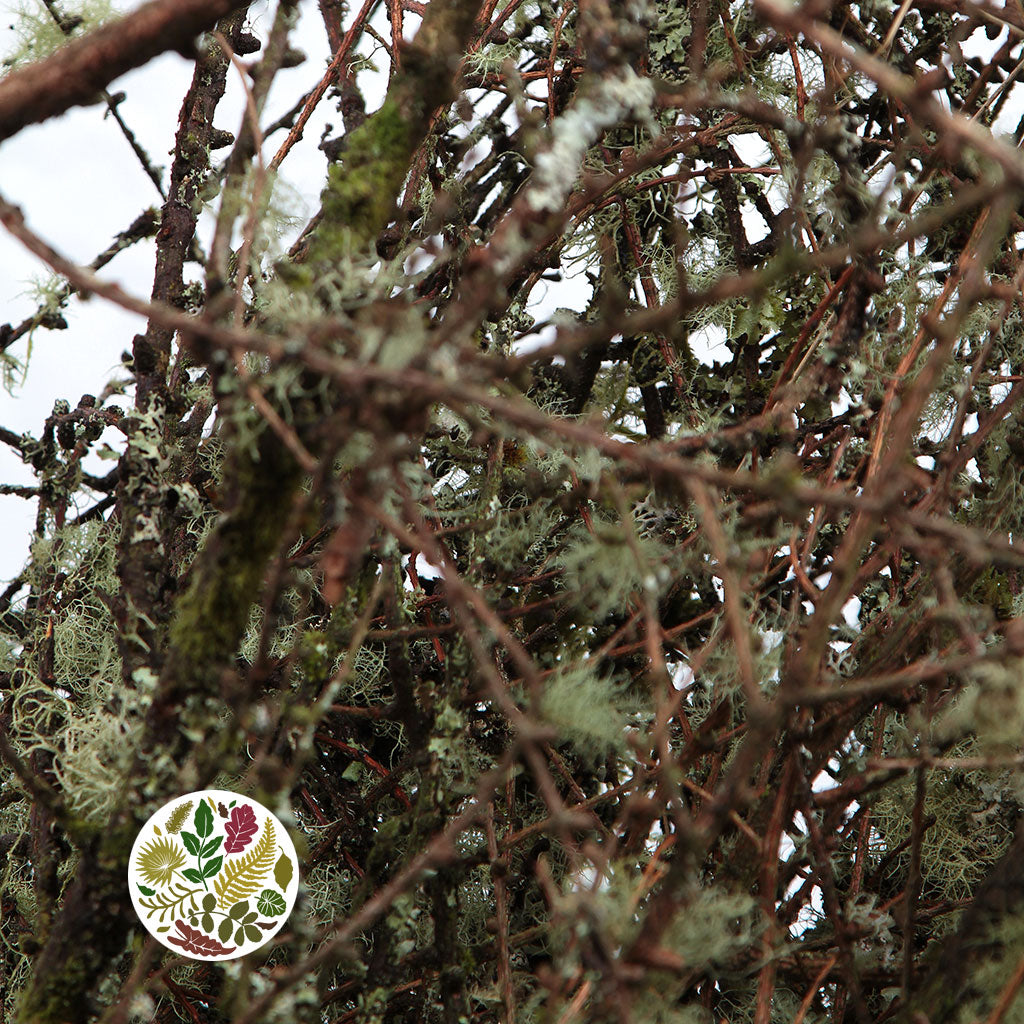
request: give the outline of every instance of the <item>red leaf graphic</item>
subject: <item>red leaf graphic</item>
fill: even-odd
[[[182,936],[168,936],[168,942],[181,946],[186,952],[206,956],[219,955],[234,952],[237,947],[226,947],[211,937],[196,929],[190,928],[183,920],[178,920],[175,925]]]
[[[242,804],[232,809],[229,820],[225,826],[227,840],[224,846],[225,853],[236,853],[244,849],[252,840],[259,827],[253,809],[248,805]]]

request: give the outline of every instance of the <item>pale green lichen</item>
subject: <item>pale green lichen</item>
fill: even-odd
[[[583,663],[557,668],[545,681],[540,709],[542,717],[568,739],[579,752],[595,759],[612,751],[626,751],[627,721],[623,698],[625,687],[621,681],[602,677],[592,666]]]
[[[534,172],[525,199],[534,211],[555,212],[561,209],[579,173],[586,152],[600,137],[603,132],[625,118],[633,118],[651,123],[651,109],[655,93],[650,79],[638,75],[631,67],[624,67],[614,74],[590,83],[590,90],[583,90],[571,107],[552,125],[550,141],[546,149],[536,157]]]
[[[3,56],[2,66],[7,69],[13,69],[49,56],[70,39],[81,35],[114,18],[116,12],[110,0],[70,0],[59,5],[64,21],[63,28],[41,3],[22,2],[5,11],[5,17],[12,19],[10,28],[14,37]]]

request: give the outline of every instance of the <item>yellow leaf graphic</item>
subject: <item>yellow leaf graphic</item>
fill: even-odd
[[[293,875],[293,868],[291,860],[282,852],[275,865],[274,872],[275,880],[282,891],[287,890]]]
[[[186,863],[185,851],[176,843],[166,838],[151,839],[140,849],[135,866],[148,884],[163,886],[171,882],[176,872],[183,868]]]
[[[165,824],[167,831],[172,834],[178,834],[185,823],[193,805],[193,801],[189,800],[184,803],[178,805],[168,818]]]
[[[268,817],[265,822],[263,834],[249,853],[242,857],[227,860],[214,881],[213,887],[218,899],[218,907],[224,909],[252,895],[263,886],[264,878],[274,865],[275,837],[272,820]]]

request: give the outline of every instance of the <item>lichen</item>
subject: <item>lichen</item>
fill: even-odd
[[[589,91],[582,91],[572,106],[552,125],[550,143],[537,157],[527,197],[528,206],[537,211],[555,212],[561,209],[581,168],[585,154],[606,129],[627,118],[650,121],[654,90],[651,80],[640,76],[629,66],[591,83]]]

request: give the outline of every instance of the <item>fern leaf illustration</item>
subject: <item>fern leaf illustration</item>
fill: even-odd
[[[140,898],[139,902],[148,912],[147,917],[152,918],[154,914],[159,913],[159,922],[162,923],[167,913],[171,912],[172,916],[196,911],[196,906],[193,898],[203,891],[199,888],[190,888],[181,883],[172,883],[166,891],[160,892],[150,899]],[[184,906],[186,900],[191,900],[187,911]]]
[[[273,867],[275,848],[275,836],[272,820],[268,817],[265,822],[264,832],[253,848],[244,857],[227,859],[214,882],[214,890],[218,899],[218,907],[223,909],[249,897],[263,887],[264,878]]]
[[[180,804],[172,811],[165,824],[165,829],[172,834],[177,834],[185,823],[187,817],[194,803],[190,800]]]

